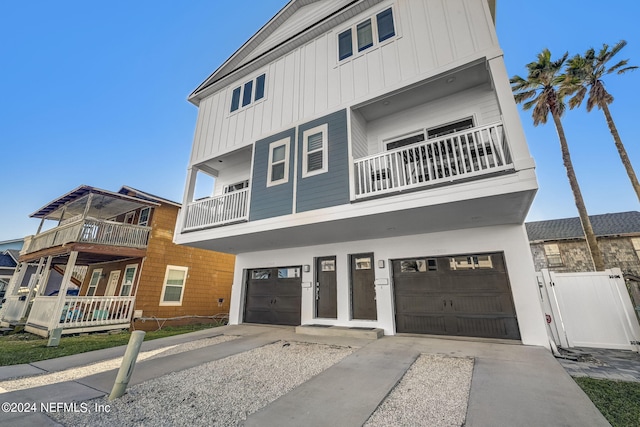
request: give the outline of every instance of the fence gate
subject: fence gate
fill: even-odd
[[[542,306],[546,316],[550,334],[558,346],[567,348],[572,347],[582,347],[603,348],[640,351],[640,327],[620,269],[616,268],[599,272],[571,273],[555,273],[544,269],[536,275],[540,286]]]

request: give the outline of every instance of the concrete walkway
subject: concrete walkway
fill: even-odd
[[[250,416],[245,425],[311,426],[318,425],[361,426],[397,383],[420,353],[428,353],[459,357],[473,357],[475,361],[465,426],[605,426],[610,425],[553,356],[543,348],[509,344],[440,339],[417,336],[395,336],[372,340],[355,338],[296,335],[292,328],[245,325],[218,328],[210,331],[183,335],[178,339],[186,340],[210,337],[218,334],[237,335],[242,338],[187,352],[140,362],[136,365],[130,385],[137,384],[164,375],[236,354],[280,340],[311,342],[356,347],[358,351]],[[116,369],[73,381],[1,394],[0,402],[32,403],[61,402],[80,402],[109,394],[116,375]],[[77,366],[122,355],[124,348],[115,356],[109,350],[72,356],[33,367],[42,370],[55,370],[73,363]],[[39,411],[35,413],[0,413],[0,425],[23,426],[59,425]],[[156,348],[174,344],[177,337],[146,342]],[[0,376],[6,375],[6,369],[1,369]]]

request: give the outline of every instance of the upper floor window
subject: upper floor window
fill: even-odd
[[[346,30],[338,34],[338,56],[340,61],[352,56],[354,52],[354,42],[357,52],[361,52],[396,35],[392,8],[388,8],[372,17],[360,22],[353,27]],[[355,31],[356,38],[352,37]]]
[[[141,210],[138,222],[138,225],[143,226],[148,226],[149,222],[150,212],[151,208],[147,207]]]
[[[328,133],[328,124],[324,124],[303,132],[303,161],[302,178],[326,172],[328,169],[328,151],[327,147]]]
[[[262,74],[256,78],[245,83],[241,86],[234,89],[232,94],[230,113],[238,110],[241,106],[244,107],[265,97],[266,74]]]
[[[273,142],[269,145],[269,161],[267,175],[267,186],[282,184],[288,182],[289,174],[289,162],[290,138],[285,139]]]

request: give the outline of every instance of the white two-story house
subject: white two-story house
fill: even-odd
[[[523,344],[548,345],[524,222],[537,188],[534,166],[517,113],[494,25],[495,2],[490,0],[292,0],[195,90],[188,99],[199,109],[183,204],[175,236],[176,243],[237,254],[229,322],[382,328],[386,334],[413,333],[520,340]],[[195,198],[199,190],[210,185],[209,197]]]

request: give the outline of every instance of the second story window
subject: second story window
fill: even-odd
[[[269,145],[269,162],[267,174],[267,186],[279,185],[288,182],[289,174],[289,144],[290,138],[285,139],[273,142]]]
[[[322,173],[328,171],[328,151],[327,147],[328,133],[328,126],[324,124],[303,132],[303,162],[302,177],[310,176]]]
[[[149,222],[150,210],[150,208],[146,207],[148,208],[143,208],[140,212],[140,216],[139,218],[138,225],[143,226],[148,226]]]
[[[234,88],[232,94],[230,112],[234,112],[242,107],[245,107],[265,97],[265,92],[266,74],[261,74],[261,75],[245,83],[241,86]]]
[[[338,34],[338,54],[339,62],[352,56],[355,49],[358,53],[364,51],[396,35],[392,8],[388,8],[372,17],[358,23],[353,27],[346,30]],[[356,37],[353,37],[354,32]]]

